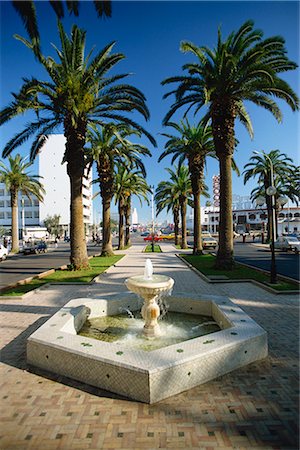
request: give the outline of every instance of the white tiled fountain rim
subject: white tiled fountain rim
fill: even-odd
[[[116,302],[120,305],[133,299],[133,294],[118,295],[105,299],[78,298],[70,301],[54,315],[31,336],[29,340],[33,339],[35,342],[79,355],[126,368],[133,368],[138,371],[151,373],[181,364],[185,364],[196,357],[212,353],[224,346],[232,345],[234,346],[251,338],[266,333],[263,329],[240,308],[233,303],[228,297],[207,295],[203,296],[188,294],[178,294],[170,297],[176,300],[209,302],[216,305],[221,314],[229,323],[229,327],[220,331],[148,352],[141,350],[131,349],[120,343],[110,343],[74,334],[72,325],[74,321],[74,309],[77,308],[77,315],[83,312],[85,306],[91,308],[95,305],[99,306],[106,303]]]

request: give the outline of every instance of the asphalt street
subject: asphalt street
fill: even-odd
[[[49,248],[47,253],[35,254],[25,256],[21,254],[10,256],[4,261],[0,263],[0,288],[38,274],[54,268],[58,268],[69,263],[70,245],[66,243],[59,243],[58,248],[52,247]],[[89,256],[100,253],[102,247],[93,245],[88,245],[88,252]]]
[[[25,256],[21,254],[9,257],[7,260],[0,263],[0,288],[17,282],[26,278],[34,276],[49,269],[56,268],[69,263],[70,245],[65,243],[60,243],[58,248],[51,247],[47,254],[29,255]],[[234,244],[234,250],[235,260],[246,264],[266,270],[270,270],[271,256],[270,249],[255,245],[251,242],[242,243],[239,238]],[[294,279],[299,280],[299,256],[291,252],[276,252],[277,273]],[[94,255],[100,253],[102,247],[92,244],[88,244],[88,255]],[[137,235],[132,234],[132,242],[142,242],[144,239]],[[113,239],[113,244],[117,245],[117,240]],[[174,245],[171,241],[169,245]]]

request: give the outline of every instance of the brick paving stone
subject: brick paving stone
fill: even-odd
[[[20,300],[0,300],[1,311],[0,418],[0,450],[113,449],[205,449],[210,450],[223,449],[284,449],[297,450],[299,446],[298,411],[299,381],[298,356],[299,328],[298,295],[274,295],[250,283],[226,284],[208,284],[175,256],[177,250],[170,244],[161,244],[163,253],[151,255],[155,272],[172,276],[175,280],[173,293],[190,293],[224,295],[228,296],[251,316],[268,332],[269,344],[269,356],[265,360],[256,362],[205,384],[152,405],[146,405],[128,400],[85,384],[27,366],[26,359],[26,338],[72,298],[109,296],[110,292],[124,292],[124,279],[134,274],[142,273],[145,260],[149,255],[141,252],[144,245],[133,246],[126,251],[126,256],[99,278],[98,282],[88,286],[71,286],[52,285],[31,294]]]

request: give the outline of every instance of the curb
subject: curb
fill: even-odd
[[[278,295],[292,295],[299,294],[299,290],[282,291],[278,291],[269,286],[263,284],[258,281],[252,279],[248,279],[226,280],[227,279],[221,280],[212,280],[207,277],[201,272],[195,268],[188,262],[179,254],[175,255],[183,262],[195,273],[201,278],[205,281],[210,284],[233,283],[245,283],[243,282],[251,283],[273,294]],[[239,263],[246,267],[253,268],[253,266],[249,266],[245,264]],[[260,271],[264,273],[269,273],[261,270]],[[280,277],[281,278],[288,278],[286,277]],[[291,281],[289,278],[288,281]],[[293,281],[295,282],[295,280],[291,280]]]

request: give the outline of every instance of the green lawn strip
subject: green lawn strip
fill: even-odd
[[[231,271],[222,270],[218,270],[214,268],[215,256],[208,254],[203,255],[182,255],[183,258],[195,268],[202,273],[207,276],[211,276],[222,275],[226,276],[228,279],[233,280],[252,279],[262,283],[270,286],[274,289],[279,291],[292,290],[298,290],[299,288],[297,283],[290,282],[280,279],[276,285],[270,283],[270,276],[262,272],[242,265],[237,263],[235,264],[235,268]]]
[[[161,251],[161,247],[157,244],[155,244],[154,247],[154,253],[160,253]],[[148,253],[152,253],[152,244],[148,244],[146,247],[145,252]]]
[[[40,279],[36,278],[25,284],[21,284],[7,290],[8,291],[1,292],[0,296],[20,296],[47,283],[74,283],[79,282],[88,283],[94,279],[98,275],[106,270],[111,266],[121,259],[124,255],[117,255],[119,256],[103,257],[94,257],[89,260],[90,265],[90,269],[86,270],[71,271],[69,270],[57,270],[52,274]]]

